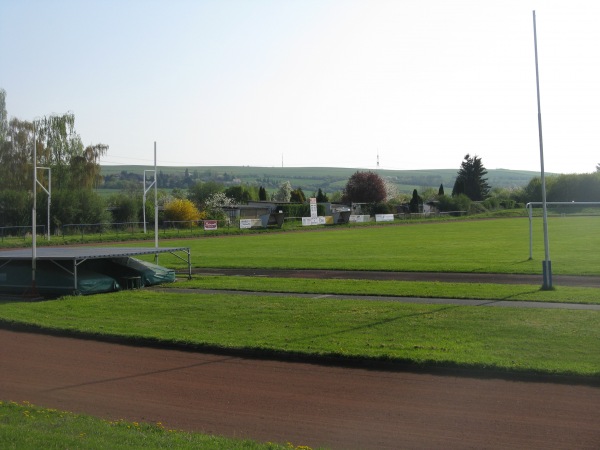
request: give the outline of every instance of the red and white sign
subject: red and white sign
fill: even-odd
[[[213,230],[217,230],[218,228],[218,224],[217,220],[205,220],[204,223],[204,230],[208,231]]]

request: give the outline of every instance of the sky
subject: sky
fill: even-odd
[[[0,87],[6,91],[7,116],[27,120],[52,114],[75,113],[75,126],[85,145],[103,143],[110,147],[101,164],[153,166],[156,141],[158,166],[190,166],[342,167],[392,170],[458,169],[466,154],[479,156],[486,169],[541,170],[532,11],[536,13],[544,166],[548,173],[593,173],[600,162],[598,131],[600,123],[600,2],[593,0],[167,0],[0,0]]]

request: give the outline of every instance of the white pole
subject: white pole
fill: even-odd
[[[51,191],[52,193],[51,186],[51,169],[49,166],[48,171],[48,198],[47,219],[47,240],[50,241],[51,232],[50,231],[50,224],[51,202]]]
[[[32,153],[33,161],[33,190],[32,219],[32,286],[33,294],[35,294],[36,286],[36,260],[37,256],[36,241],[37,221],[36,216],[36,202],[37,180],[37,160],[36,137],[36,123],[34,118],[33,125],[33,155]]]
[[[549,251],[548,225],[547,220],[546,188],[545,181],[544,161],[543,150],[542,126],[539,79],[537,43],[536,20],[535,9],[533,15],[534,40],[535,54],[536,79],[537,95],[538,117],[538,127],[540,152],[541,172],[542,194],[543,218],[544,243],[545,253],[545,259],[543,263],[543,282],[542,289],[547,290],[552,289],[552,273],[550,256]]]
[[[154,205],[155,227],[155,249],[158,250],[158,207],[157,188],[157,168],[156,145],[156,140],[154,143],[154,175],[155,179],[154,186]],[[157,251],[155,255],[155,261],[158,265],[158,251]]]
[[[146,213],[145,208],[147,196],[146,194],[152,189],[153,185],[155,186],[157,181],[156,170],[146,169],[143,175],[143,210],[144,232],[145,235],[147,231],[146,220]],[[154,177],[152,183],[150,183],[150,186],[146,187],[147,182],[146,179],[146,174],[149,172],[154,172]],[[156,191],[155,194],[156,196]]]
[[[145,203],[146,205],[146,170],[144,170],[143,175],[143,209],[143,229],[145,235],[147,233],[146,220]]]
[[[533,204],[529,203],[526,206],[528,211],[529,223],[529,260],[533,260],[533,246],[532,242],[533,236],[532,219],[532,205]]]
[[[50,223],[51,201],[51,167],[40,167],[38,166],[36,170],[42,169],[48,171],[48,190],[37,179],[37,171],[36,172],[36,182],[39,187],[48,195],[47,216],[47,240],[50,241]]]

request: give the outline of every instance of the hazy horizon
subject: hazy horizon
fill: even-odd
[[[463,0],[459,1],[425,0],[418,2],[386,0],[228,0],[120,1],[108,0],[71,1],[5,0],[0,3],[0,45],[4,61],[0,75],[0,88],[5,89],[8,115],[24,120],[54,113],[73,112],[84,144],[106,143],[111,148],[100,163],[110,165],[152,165],[155,140],[159,166],[344,167],[389,170],[458,169],[465,154],[478,155],[487,169],[540,171],[532,10],[536,10],[545,170],[550,173],[590,173],[600,161],[596,131],[600,118],[600,65],[595,62],[600,34],[600,2],[589,0]]]

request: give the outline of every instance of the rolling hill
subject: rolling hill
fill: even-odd
[[[185,177],[186,171],[189,177],[195,182],[213,180],[220,181],[226,184],[234,184],[241,183],[251,185],[261,185],[268,189],[273,189],[279,186],[283,181],[289,181],[294,188],[302,188],[304,192],[309,193],[315,192],[320,188],[326,193],[340,191],[345,185],[349,177],[358,170],[368,170],[366,169],[313,167],[263,167],[241,166],[207,166],[185,167],[159,166],[158,171],[163,174],[178,177]],[[374,171],[388,181],[396,185],[400,193],[411,193],[413,189],[423,190],[429,188],[438,189],[441,183],[447,192],[451,191],[457,174],[457,169],[416,170],[395,170],[375,169]],[[525,186],[533,178],[540,175],[536,172],[502,169],[490,169],[487,176],[488,182],[492,188],[513,188]],[[143,171],[152,168],[145,166],[116,166],[102,165],[102,176],[117,175],[125,173],[143,175]]]

